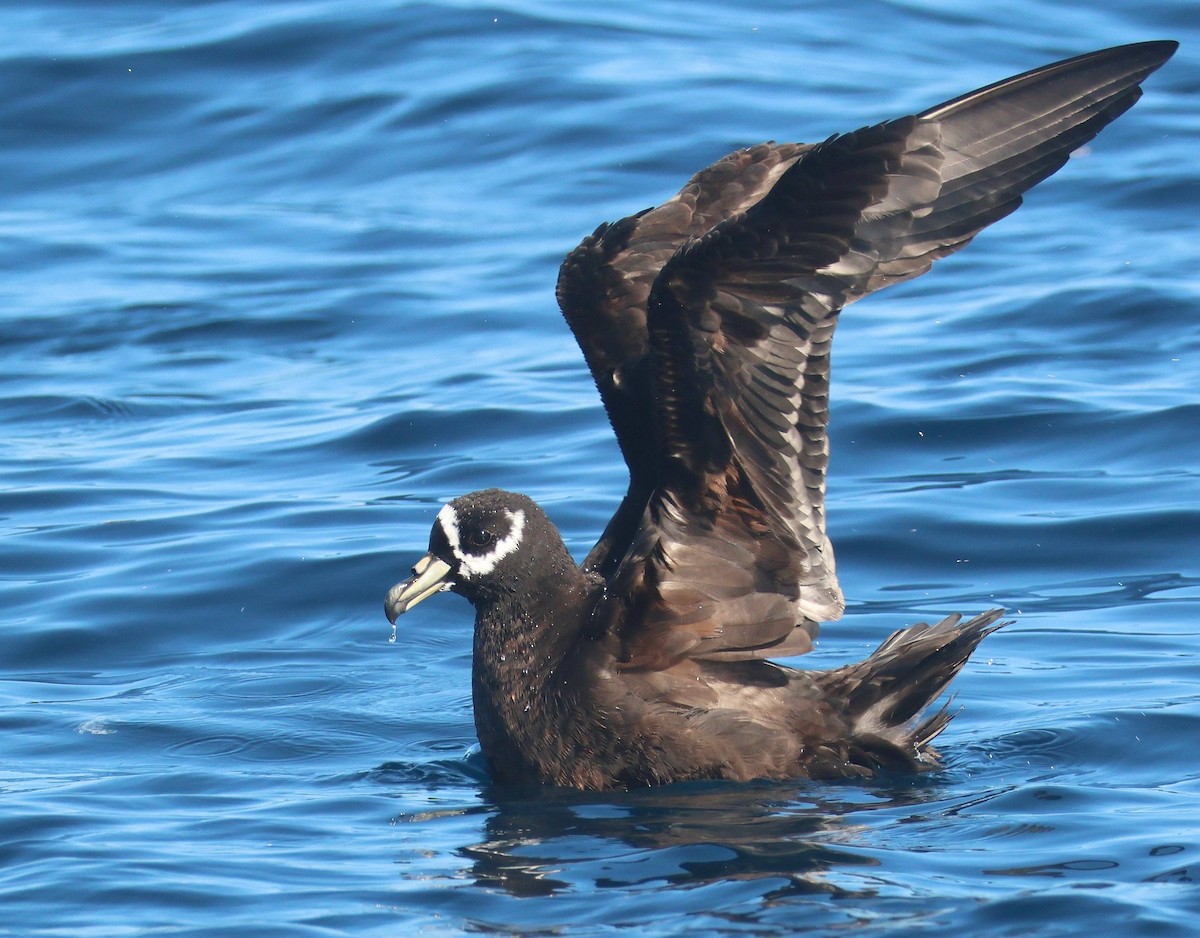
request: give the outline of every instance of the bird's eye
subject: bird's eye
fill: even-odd
[[[491,531],[485,530],[474,530],[469,533],[468,538],[470,544],[475,547],[488,547],[492,545],[496,542],[497,538]]]

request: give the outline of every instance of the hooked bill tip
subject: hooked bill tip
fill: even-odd
[[[417,604],[435,593],[449,589],[452,583],[447,579],[451,569],[449,565],[430,554],[422,558],[413,568],[413,576],[391,588],[386,595],[384,605],[385,613],[390,622],[394,625],[398,617]]]

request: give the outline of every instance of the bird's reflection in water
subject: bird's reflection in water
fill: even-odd
[[[906,777],[892,784],[822,787],[801,782],[740,784],[720,782],[686,783],[657,788],[599,794],[533,787],[489,786],[482,793],[490,812],[484,824],[486,839],[456,851],[472,864],[465,872],[480,886],[501,889],[515,897],[545,896],[586,883],[595,888],[629,888],[651,883],[698,885],[719,881],[777,879],[779,883],[761,895],[766,899],[801,894],[844,892],[823,875],[834,868],[878,866],[867,852],[856,852],[854,844],[865,825],[862,813],[886,809],[920,808],[936,798],[936,783]]]

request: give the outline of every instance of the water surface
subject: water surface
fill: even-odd
[[[693,3],[180,3],[146,0],[119,6],[34,2],[0,12],[0,250],[5,261],[0,318],[0,752],[0,931],[15,935],[767,934],[917,931],[951,935],[1191,934],[1200,904],[1200,681],[1200,312],[1196,228],[1200,32],[1192,3],[1110,4],[1104,10],[1013,0],[967,10],[932,2],[806,5]],[[813,139],[914,110],[1056,57],[1152,37],[1185,42],[1139,104],[1003,222],[930,275],[851,308],[836,340],[830,522],[849,608],[808,661],[823,668],[859,658],[897,626],[1004,604],[1017,622],[988,640],[954,686],[963,711],[943,737],[945,772],[859,784],[699,784],[603,795],[493,787],[475,750],[469,700],[470,608],[454,596],[421,606],[390,645],[381,596],[421,551],[440,502],[490,484],[527,492],[543,503],[580,556],[600,532],[625,487],[619,453],[551,292],[559,258],[597,225],[667,198],[691,172],[737,146],[768,139]]]

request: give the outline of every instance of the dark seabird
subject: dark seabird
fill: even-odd
[[[600,789],[698,779],[870,777],[882,769],[919,770],[939,765],[930,743],[952,718],[946,707],[923,715],[983,638],[999,627],[1000,610],[899,629],[862,662],[826,671],[793,670],[765,659],[807,652],[821,622],[837,619],[845,608],[824,519],[830,344],[841,308],[879,288],[915,277],[1019,206],[1024,192],[1047,177],[1141,96],[1139,84],[1174,53],[1175,41],[1122,46],[1065,60],[983,88],[924,111],[810,144],[766,143],[735,152],[698,173],[668,202],[595,230],[563,261],[557,299],[591,370],[630,473],[629,491],[596,545],[578,567],[549,519],[529,497],[494,489],[467,494],[443,506],[433,525],[428,552],[385,600],[390,621],[437,591],[453,590],[475,605],[472,697],[479,740],[495,780]]]

